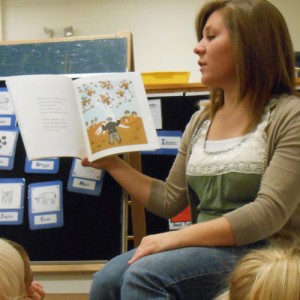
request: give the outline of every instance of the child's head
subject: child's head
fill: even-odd
[[[229,291],[218,299],[239,300],[281,300],[283,299],[296,300],[300,299],[300,287],[299,283],[300,271],[300,248],[299,237],[291,236],[288,238],[279,239],[266,248],[252,251],[241,259],[235,268],[231,275],[229,287]]]
[[[299,283],[300,271],[300,248],[278,248],[272,248],[254,251],[247,255],[239,262],[232,275],[229,291],[229,299],[232,300],[263,300],[300,299],[300,287]]]
[[[28,255],[25,249],[19,244],[15,242],[8,240],[0,238],[0,300],[4,299],[15,300],[23,299],[27,293],[32,283],[33,277],[32,271],[30,265],[30,260]]]
[[[25,295],[25,264],[21,256],[17,250],[7,241],[3,239],[0,239],[0,300],[5,300],[10,299],[12,300],[23,299]]]
[[[21,257],[23,261],[24,265],[24,278],[25,286],[26,290],[30,287],[33,280],[33,275],[30,264],[30,260],[27,252],[24,248],[24,247],[17,243],[13,241],[7,240],[8,243],[15,248]]]

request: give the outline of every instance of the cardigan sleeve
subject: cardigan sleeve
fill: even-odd
[[[278,232],[288,225],[292,229],[300,229],[299,219],[300,186],[300,99],[296,97],[290,97],[278,103],[275,109],[273,118],[268,129],[267,167],[263,176],[260,188],[256,199],[251,203],[245,205],[232,212],[223,215],[229,222],[235,235],[237,245],[241,245],[250,243],[267,238]],[[296,220],[296,222],[291,222],[291,220]]]
[[[192,117],[185,129],[182,137],[180,147],[177,155],[165,182],[157,179],[153,179],[150,197],[146,208],[153,213],[161,217],[170,218],[176,215],[184,209],[188,205],[186,175],[186,159],[191,137],[193,133],[196,124],[199,118],[200,112],[196,112]]]

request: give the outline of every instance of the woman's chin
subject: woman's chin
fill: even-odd
[[[201,83],[206,86],[208,86],[212,83],[211,82],[208,77],[207,79],[205,76],[202,76],[201,79]]]

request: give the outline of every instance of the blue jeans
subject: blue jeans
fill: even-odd
[[[251,250],[264,246],[266,243],[264,241],[241,247],[191,247],[167,251],[146,256],[140,259],[131,265],[127,265],[135,250],[131,250],[112,259],[99,271],[94,276],[90,294],[90,300],[109,300],[116,299],[127,300],[169,299],[208,300],[212,299],[220,293],[226,286],[227,275],[232,271],[238,259]]]

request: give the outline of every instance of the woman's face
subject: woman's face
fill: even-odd
[[[199,42],[193,52],[200,56],[199,57],[198,63],[200,67],[200,71],[202,74],[202,83],[210,87],[226,89],[235,87],[236,89],[237,79],[233,55],[232,42],[229,32],[225,24],[223,14],[219,11],[214,11],[209,17],[203,30],[203,37]]]

